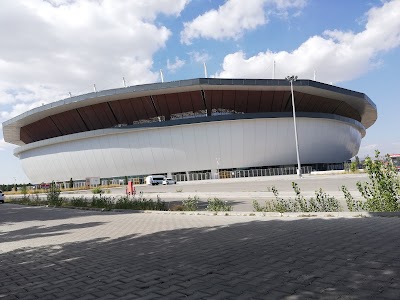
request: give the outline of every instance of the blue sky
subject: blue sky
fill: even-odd
[[[129,85],[160,81],[160,68],[166,81],[204,77],[203,62],[207,64],[208,75],[214,77],[253,78],[272,78],[272,62],[276,61],[276,79],[292,74],[311,79],[315,70],[317,80],[367,94],[378,106],[378,121],[369,129],[361,145],[359,156],[371,155],[376,148],[385,153],[400,153],[400,135],[397,124],[400,101],[397,90],[400,80],[397,74],[400,64],[400,0],[385,1],[377,0],[356,1],[338,0],[228,0],[224,1],[202,0],[93,1],[73,0],[2,0],[0,4],[0,91],[0,123],[37,106],[66,98],[69,91],[74,95],[91,92],[95,83],[98,90],[121,87],[123,76]],[[0,183],[28,182],[18,159],[13,156],[14,146],[4,142],[1,129],[0,134]]]

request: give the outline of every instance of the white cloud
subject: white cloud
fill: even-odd
[[[68,97],[68,91],[75,95],[92,92],[94,82],[99,90],[122,86],[122,77],[126,78],[128,85],[158,81],[158,72],[153,72],[153,56],[159,49],[164,47],[171,34],[170,30],[156,21],[157,16],[161,14],[178,16],[190,0],[177,0],[115,1],[109,0],[95,1],[73,0],[2,0],[0,14],[0,38],[4,47],[0,47],[0,122],[37,105]]]
[[[175,57],[175,62],[172,63],[168,58],[167,63],[167,69],[172,72],[176,72],[175,71],[185,65],[185,61],[180,59],[177,57]]]
[[[306,0],[228,0],[217,9],[210,10],[191,21],[184,23],[184,29],[181,33],[181,43],[190,44],[193,39],[200,38],[214,39],[218,40],[225,39],[237,39],[241,37],[245,31],[252,30],[268,22],[267,14],[276,11],[280,12],[285,11],[290,8],[300,8],[305,6]],[[265,8],[266,4],[272,10],[267,12]]]
[[[0,138],[0,151],[3,151],[15,148],[15,146],[5,142],[3,137],[1,140]],[[0,128],[1,130],[1,126]]]
[[[364,31],[357,33],[334,30],[324,32],[322,36],[315,36],[311,37],[292,52],[275,52],[267,51],[248,58],[242,51],[226,55],[223,62],[223,70],[215,75],[216,77],[271,78],[273,61],[276,62],[276,78],[283,78],[288,75],[295,74],[302,78],[312,78],[315,69],[318,81],[329,82],[340,82],[353,79],[368,71],[380,63],[376,56],[380,53],[387,51],[400,45],[400,0],[393,1],[384,3],[382,7],[372,9],[366,14],[367,22]]]
[[[203,52],[193,51],[188,53],[190,57],[191,60],[198,63],[203,63],[208,61],[212,58],[211,57],[207,52]]]

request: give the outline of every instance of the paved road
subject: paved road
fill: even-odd
[[[345,174],[323,175],[314,175],[306,174],[300,179],[297,175],[274,176],[269,176],[245,178],[241,178],[199,181],[179,182],[175,185],[164,186],[160,185],[156,186],[142,185],[137,185],[137,190],[147,193],[168,192],[174,192],[178,190],[185,192],[268,192],[273,185],[281,192],[293,192],[291,183],[296,182],[303,191],[314,191],[319,188],[321,188],[326,191],[339,191],[341,186],[344,185],[348,187],[348,189],[353,191],[357,190],[356,185],[356,181],[367,181],[368,177],[364,172],[357,174]],[[117,192],[117,188],[114,192]]]
[[[39,207],[25,207],[9,204],[0,205],[0,299],[344,299],[400,299],[400,238],[400,218],[280,218],[188,215],[97,212]]]

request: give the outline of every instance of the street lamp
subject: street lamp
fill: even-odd
[[[287,80],[290,82],[291,87],[292,105],[293,113],[294,129],[295,137],[296,151],[298,168],[297,169],[297,174],[300,178],[302,176],[301,172],[301,168],[299,152],[298,140],[297,129],[296,119],[295,108],[294,96],[293,87],[293,82],[297,80],[297,76],[292,76],[294,75],[290,76],[287,76],[286,79]]]

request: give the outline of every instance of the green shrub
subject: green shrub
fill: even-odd
[[[114,204],[111,198],[109,197],[101,197],[93,196],[90,203],[90,206],[94,208],[104,208],[102,209],[110,210],[114,208]]]
[[[400,182],[397,169],[394,165],[389,155],[386,155],[385,161],[379,158],[380,151],[375,151],[375,161],[368,157],[365,160],[365,169],[368,175],[370,182],[357,182],[357,188],[365,200],[364,206],[365,210],[372,212],[394,212],[400,210]]]
[[[215,197],[214,199],[209,198],[208,200],[208,204],[206,208],[207,211],[212,211],[216,212],[221,211],[232,211],[233,209],[231,205],[229,205],[227,201],[223,201],[218,198]]]
[[[199,197],[195,195],[193,198],[189,196],[187,200],[183,200],[182,203],[182,209],[185,211],[194,211],[198,210],[198,207]]]
[[[99,187],[94,187],[96,188],[92,189],[92,193],[95,194],[101,194],[105,192],[100,188],[102,187],[97,186]]]
[[[357,189],[361,194],[365,201],[355,200],[346,187],[342,185],[342,189],[349,211],[361,211],[363,210],[371,212],[393,212],[400,211],[400,181],[397,169],[394,165],[389,155],[386,155],[385,159],[380,158],[380,152],[376,150],[374,160],[369,157],[366,158],[364,162],[364,168],[369,178],[369,182],[357,182]]]
[[[157,201],[153,201],[152,199],[147,200],[146,198],[139,197],[138,199],[134,198],[130,198],[128,195],[117,200],[115,204],[114,208],[119,209],[145,210],[155,210],[164,211],[168,210],[167,207],[166,203],[163,201],[157,196]]]
[[[355,173],[358,171],[358,165],[356,161],[354,161],[350,163],[350,172]]]
[[[88,207],[89,205],[89,203],[87,199],[82,196],[83,197],[77,197],[79,198],[73,197],[69,202],[71,206],[78,207]]]
[[[253,207],[254,211],[259,212],[278,212],[282,213],[287,212],[334,212],[341,211],[341,207],[337,199],[327,194],[321,189],[315,191],[315,198],[305,199],[300,190],[297,183],[292,182],[292,187],[296,195],[294,199],[289,198],[288,200],[279,197],[279,193],[275,186],[272,187],[272,191],[276,199],[269,201],[265,201],[265,206],[261,206],[256,200],[253,200]]]
[[[47,199],[48,205],[53,206],[62,206],[63,200],[60,196],[61,191],[60,190],[56,185],[54,181],[53,181],[50,186],[47,192]]]
[[[365,203],[359,200],[354,200],[353,196],[351,194],[345,186],[343,185],[341,188],[342,192],[343,191],[347,206],[348,210],[351,212],[357,212],[365,210]]]

